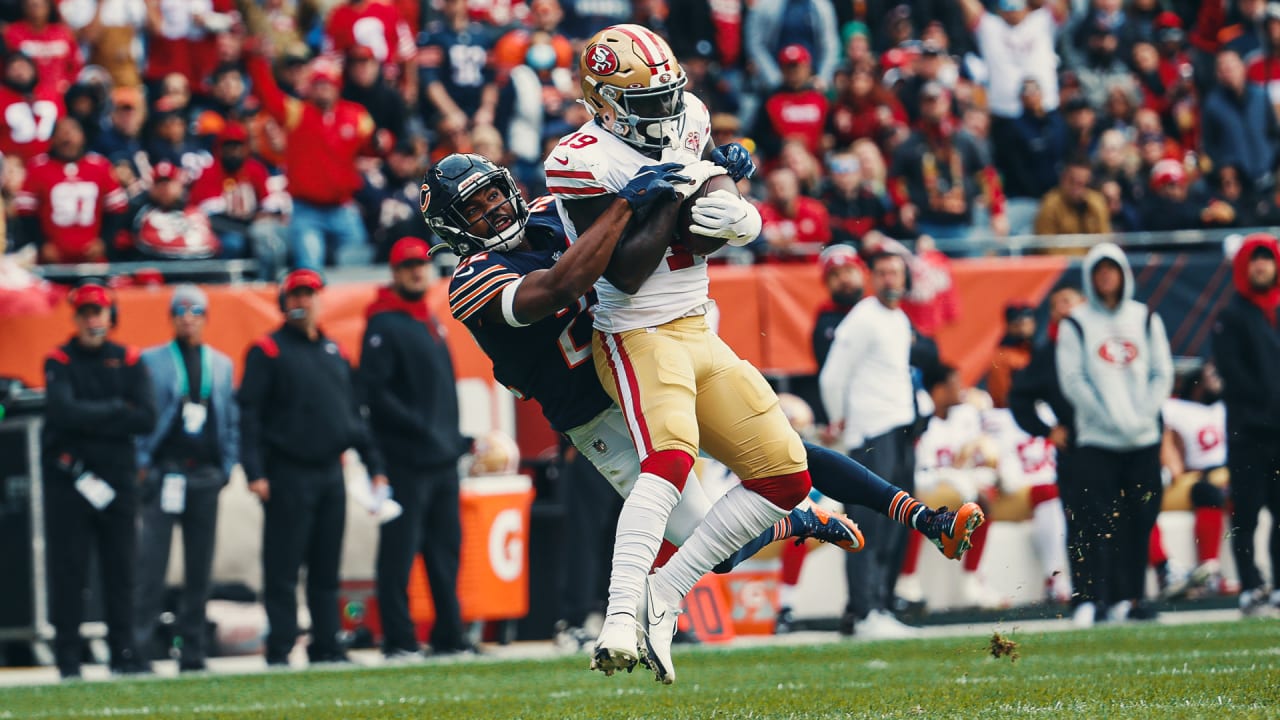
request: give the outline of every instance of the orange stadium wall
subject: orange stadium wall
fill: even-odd
[[[721,309],[720,334],[743,357],[770,374],[809,374],[817,370],[810,349],[810,333],[817,308],[827,300],[816,266],[807,265],[712,267],[712,294]],[[1011,300],[1039,302],[1068,265],[1066,258],[1042,258],[954,261],[953,272],[960,298],[960,320],[939,333],[938,342],[945,358],[960,368],[966,382],[976,382],[985,374],[987,358],[1002,334],[1002,307]],[[206,341],[232,356],[238,372],[246,349],[255,338],[280,324],[275,289],[266,287],[207,286],[211,317]],[[42,361],[49,350],[72,334],[71,312],[61,304],[49,313],[0,317],[0,376],[18,377],[31,387],[43,386]],[[117,341],[142,346],[165,342],[171,335],[168,313],[169,288],[144,287],[119,290],[120,325],[115,334]],[[325,291],[322,326],[357,363],[365,309],[375,293],[372,283],[335,284]],[[444,318],[458,378],[491,382],[491,366],[462,325],[447,317],[444,283],[436,283],[428,297],[437,316]],[[527,405],[516,410],[522,436],[539,413]],[[521,443],[524,453],[546,449],[549,432],[543,429],[536,440]]]

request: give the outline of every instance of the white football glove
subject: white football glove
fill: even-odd
[[[755,239],[761,231],[762,221],[759,212],[750,202],[727,190],[721,189],[713,192],[695,201],[692,211],[693,224],[689,228],[693,234],[728,240],[728,244],[736,247],[746,245]]]
[[[728,174],[725,168],[719,166],[708,160],[699,160],[686,165],[678,173],[691,179],[691,183],[675,183],[674,187],[680,196],[680,202],[683,202],[693,195],[711,177]]]

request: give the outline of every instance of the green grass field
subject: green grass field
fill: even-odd
[[[93,683],[0,690],[0,718],[154,717],[159,718],[738,718],[1163,718],[1280,718],[1280,621],[1243,621],[1204,625],[1124,627],[1038,634],[1004,633],[1019,644],[1017,660],[991,658],[988,638],[966,638],[745,648],[731,650],[697,649],[677,653],[678,684],[660,687],[646,671],[609,678],[587,671],[585,656],[541,661],[488,661],[361,669]]]

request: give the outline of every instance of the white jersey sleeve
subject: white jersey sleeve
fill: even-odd
[[[1225,405],[1221,401],[1208,406],[1202,403],[1173,398],[1166,401],[1162,409],[1163,422],[1180,438],[1183,447],[1185,467],[1189,470],[1207,470],[1226,465],[1227,449],[1225,441]]]

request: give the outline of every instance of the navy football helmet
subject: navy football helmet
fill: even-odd
[[[461,258],[484,251],[509,251],[521,243],[529,217],[528,206],[509,171],[482,156],[474,154],[453,154],[444,158],[426,173],[420,191],[420,206],[424,219],[431,230],[442,242],[432,247],[432,252],[447,247]],[[496,186],[505,196],[506,200],[483,215],[492,233],[486,237],[468,231],[475,219],[467,219],[462,212],[465,202],[482,190]],[[503,206],[509,206],[514,222],[498,231],[492,232],[500,223]]]

